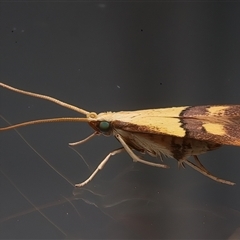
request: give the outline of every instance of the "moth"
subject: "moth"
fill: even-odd
[[[0,131],[3,131],[34,124],[54,122],[86,122],[94,129],[94,133],[85,139],[75,143],[68,143],[71,145],[82,144],[97,135],[102,134],[106,136],[112,135],[121,143],[122,147],[109,153],[92,174],[84,182],[74,185],[77,187],[82,187],[92,180],[96,174],[100,171],[112,156],[120,153],[126,151],[135,162],[140,162],[151,166],[163,168],[169,168],[164,164],[147,161],[138,156],[135,152],[147,153],[154,157],[160,156],[161,160],[163,156],[174,158],[178,161],[178,166],[184,167],[187,165],[206,176],[218,182],[230,185],[234,185],[235,183],[216,177],[209,172],[198,159],[198,155],[218,148],[224,145],[240,146],[240,105],[222,105],[190,106],[129,111],[95,113],[87,111],[49,96],[44,95],[18,89],[0,82],[1,87],[23,94],[38,98],[44,99],[75,111],[86,116],[85,118],[69,117],[35,120],[0,128]],[[194,162],[189,160],[192,155]]]

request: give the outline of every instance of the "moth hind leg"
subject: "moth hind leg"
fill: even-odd
[[[225,184],[231,185],[235,185],[236,184],[230,181],[219,178],[213,175],[205,168],[196,155],[195,155],[193,156],[196,163],[197,164],[195,164],[188,160],[180,161],[180,164],[183,164],[184,163],[188,165],[194,169],[195,170],[210,178],[215,181]]]
[[[203,165],[200,161],[197,155],[193,155],[194,159],[198,166],[200,168],[204,171],[209,173],[209,172]]]
[[[187,159],[182,159],[178,160],[177,158],[178,163],[178,167],[180,170],[181,167],[185,169],[185,167],[184,163],[186,160]]]

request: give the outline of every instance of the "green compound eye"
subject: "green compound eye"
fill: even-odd
[[[109,131],[110,127],[110,123],[106,121],[103,121],[99,123],[99,126],[100,130],[104,132]]]

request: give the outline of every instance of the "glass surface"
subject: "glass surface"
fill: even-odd
[[[94,112],[131,110],[191,105],[220,104],[240,104],[239,92],[240,20],[238,3],[175,2],[169,3],[117,2],[113,3],[47,2],[6,2],[1,4],[0,20],[1,34],[0,44],[1,62],[0,81],[18,88],[48,95],[90,111]],[[131,158],[125,153],[114,156],[92,182],[80,189],[75,189],[74,184],[84,181],[107,154],[120,146],[117,140],[112,137],[97,136],[85,143],[71,149],[67,143],[81,140],[90,135],[93,131],[87,123],[54,123],[26,127],[17,129],[22,137],[13,130],[0,133],[1,145],[0,174],[0,238],[9,239],[91,238],[160,239],[227,239],[234,234],[240,239],[240,197],[239,193],[240,185],[240,149],[236,147],[227,147],[199,156],[202,163],[216,176],[236,182],[235,186],[222,185],[207,178],[190,168],[178,169],[176,160],[164,158],[164,163],[170,165],[171,169],[160,169],[132,162]],[[79,116],[79,114],[46,101],[18,94],[1,88],[1,126],[9,125],[4,119],[12,124],[35,119],[69,116]],[[152,161],[160,161],[144,154],[145,159]]]

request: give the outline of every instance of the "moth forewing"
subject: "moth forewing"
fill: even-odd
[[[83,143],[90,139],[97,134],[111,135],[112,134],[116,137],[123,147],[113,151],[103,160],[89,178],[82,183],[75,185],[79,187],[87,184],[107,162],[111,156],[126,150],[133,160],[137,161],[153,166],[167,168],[167,165],[146,161],[137,156],[133,151],[146,152],[153,156],[160,156],[164,155],[177,159],[180,166],[185,163],[206,176],[216,181],[227,184],[233,185],[234,183],[221,179],[212,175],[201,163],[198,159],[197,155],[213,150],[223,145],[231,145],[240,146],[240,105],[225,105],[215,106],[211,105],[192,107],[188,106],[180,107],[154,109],[131,111],[109,112],[96,114],[96,113],[87,111],[49,96],[30,92],[22,90],[0,83],[0,86],[19,93],[47,100],[85,115],[85,118],[61,118],[36,120],[1,128],[2,131],[32,124],[61,121],[62,122],[70,121],[83,122],[88,122],[91,127],[95,130],[94,134],[76,144]],[[189,162],[188,157],[194,156],[195,163]]]
[[[233,183],[216,177],[209,173],[198,160],[197,155],[219,148],[222,145],[235,145],[239,146],[240,138],[238,130],[239,128],[240,105],[230,106],[212,106],[191,107],[183,107],[159,109],[147,110],[129,111],[102,113],[97,116],[98,121],[108,121],[111,125],[115,135],[119,134],[124,142],[133,149],[142,152],[146,152],[154,156],[160,156],[165,155],[177,159],[180,165],[186,164],[212,179],[222,183],[233,185]],[[194,155],[197,165],[192,163],[187,159]],[[237,134],[233,131],[228,129],[237,129]]]
[[[103,121],[103,120],[107,121],[112,122],[114,128],[117,125],[122,129],[133,132],[154,133],[159,134],[160,132],[167,135],[183,137],[185,135],[185,131],[181,127],[181,123],[179,119],[179,113],[187,107],[176,107],[172,108],[168,108],[147,110],[127,111],[114,112],[100,113],[98,116],[98,120]]]
[[[216,143],[223,145],[231,145],[240,146],[240,105],[217,106],[205,105],[207,106],[188,107],[190,106],[147,110],[141,110],[137,111],[112,113],[111,120],[114,120],[113,125],[116,125],[123,130],[132,132],[136,132],[165,135],[184,138],[188,138]],[[100,115],[103,117],[104,114]]]

